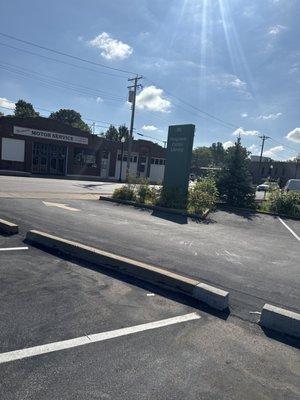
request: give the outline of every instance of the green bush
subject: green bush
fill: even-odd
[[[131,185],[125,185],[123,186],[115,189],[112,195],[113,198],[116,199],[127,200],[131,201],[135,201],[136,197],[134,187]]]
[[[215,180],[211,178],[200,178],[195,184],[189,191],[188,202],[188,210],[193,213],[202,214],[206,209],[211,209],[215,206],[218,199],[218,191]]]
[[[271,193],[268,201],[269,203],[269,207],[270,211],[280,214],[287,215],[293,217],[300,217],[300,193],[295,192],[291,191],[289,192],[285,192],[280,190],[276,190]]]
[[[151,188],[147,179],[140,179],[138,186],[136,188],[136,193],[137,191],[136,198],[137,196],[137,201],[141,203],[147,203],[145,202],[152,203],[153,201],[153,192]]]
[[[176,187],[170,188],[163,187],[160,193],[160,195],[158,201],[158,205],[164,207],[179,209],[185,209],[186,207],[186,201],[179,188]]]

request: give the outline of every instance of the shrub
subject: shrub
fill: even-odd
[[[112,195],[113,198],[116,199],[127,200],[134,201],[136,197],[134,189],[135,188],[131,186],[133,185],[125,185],[123,186],[115,189]]]
[[[152,202],[153,198],[153,193],[151,188],[147,179],[141,179],[139,182],[139,184],[136,189],[137,193],[137,201],[141,203]]]
[[[211,178],[200,178],[195,184],[189,191],[188,202],[188,207],[189,211],[196,213],[201,214],[206,210],[214,207],[218,199],[218,191],[215,180]]]
[[[160,193],[159,199],[158,201],[158,205],[165,207],[179,209],[185,209],[186,207],[186,200],[179,188],[176,187],[170,188],[163,187]]]
[[[269,207],[270,211],[281,214],[287,215],[293,217],[300,217],[300,193],[294,192],[292,191],[288,192],[284,192],[280,190],[275,190],[277,191],[272,192],[269,198]]]

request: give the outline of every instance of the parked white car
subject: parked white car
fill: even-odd
[[[265,191],[269,190],[270,186],[271,185],[265,184],[261,184],[257,186],[257,191]]]
[[[300,192],[300,179],[291,179],[289,180],[288,180],[284,188],[284,190],[288,192],[289,191],[293,191]]]

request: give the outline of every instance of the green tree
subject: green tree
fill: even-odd
[[[121,141],[122,137],[125,137],[126,142],[129,138],[129,132],[128,128],[124,125],[119,126],[118,130],[115,126],[111,125],[110,125],[108,129],[103,135],[106,139],[113,141]]]
[[[70,125],[76,128],[78,128],[84,131],[91,133],[90,127],[82,120],[81,115],[81,114],[71,109],[60,109],[60,110],[56,112],[52,112],[49,117],[50,119],[54,119],[66,124]]]
[[[228,204],[235,206],[250,206],[254,205],[255,191],[252,184],[252,180],[250,172],[250,165],[249,152],[240,144],[240,138],[238,138],[234,146],[227,149],[224,162],[224,165],[219,178],[218,185],[220,194],[225,196]]]
[[[191,172],[197,175],[199,175],[201,171],[200,167],[206,167],[212,164],[213,158],[212,153],[210,148],[203,146],[202,147],[198,147],[193,150],[191,164]]]
[[[0,117],[5,115],[4,114],[4,112],[3,114],[0,110]]]
[[[39,116],[39,113],[35,111],[31,103],[25,101],[20,99],[15,103],[15,107],[14,114],[16,117],[24,118],[29,117],[35,117]]]
[[[127,125],[121,125],[120,127],[119,125],[118,132],[120,142],[123,136],[125,139],[125,141],[128,141],[129,137],[129,131],[127,127],[125,126]]]
[[[119,133],[115,126],[111,125],[110,125],[106,132],[104,133],[104,137],[109,140],[114,141],[119,141]]]
[[[210,148],[213,160],[214,165],[218,166],[222,166],[224,162],[225,156],[226,153],[222,143],[220,142],[216,142],[218,143],[213,143]]]

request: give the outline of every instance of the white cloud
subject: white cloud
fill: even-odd
[[[163,90],[158,88],[155,85],[146,87],[137,95],[136,100],[136,104],[137,108],[141,109],[145,109],[151,111],[156,111],[165,113],[170,111],[171,106],[171,102],[163,97]]]
[[[245,88],[246,88],[247,85],[246,82],[245,82],[241,80],[237,77],[231,81],[228,82],[228,85],[238,89]]]
[[[219,89],[219,90],[223,90],[228,88],[235,91],[236,92],[247,99],[251,99],[253,97],[252,96],[248,89],[247,83],[239,78],[239,77],[233,74],[228,74],[224,73],[222,74],[216,74],[208,75],[207,78],[208,82]]]
[[[11,101],[5,98],[0,98],[0,107],[8,108],[9,109],[14,110],[15,108],[15,103],[14,103]]]
[[[275,114],[261,115],[257,118],[259,119],[268,120],[275,120],[281,116],[282,114],[283,113],[279,112]]]
[[[248,150],[252,153],[254,153],[259,151],[259,149],[257,145],[254,144],[250,146],[249,145]]]
[[[255,130],[244,130],[243,128],[239,128],[237,129],[233,132],[233,136],[237,136],[241,135],[242,136],[255,136],[259,135],[259,132]]]
[[[296,143],[300,143],[300,128],[295,128],[295,129],[288,133],[286,137],[289,140]]]
[[[103,32],[87,43],[91,46],[103,50],[101,53],[102,57],[103,57],[109,60],[113,60],[118,59],[122,60],[128,58],[133,52],[133,48],[127,44],[121,41],[114,39],[107,33]]]
[[[224,141],[223,146],[225,150],[229,148],[230,147],[234,146],[234,142],[232,141],[228,141],[226,142],[225,143]]]
[[[143,125],[142,130],[147,131],[156,131],[157,129],[158,128],[153,125]]]
[[[267,32],[271,35],[277,35],[282,32],[282,31],[287,29],[287,27],[279,24],[277,24],[269,28],[269,31]]]
[[[297,73],[299,71],[300,63],[296,63],[292,64],[292,65],[288,72],[291,74]]]
[[[276,146],[271,148],[263,153],[263,156],[268,157],[275,159],[278,159],[278,153],[284,151],[284,147],[280,145],[281,146]]]
[[[96,100],[97,103],[102,103],[103,101],[104,100],[100,97],[97,97]]]
[[[247,113],[243,113],[242,112],[241,117],[244,118],[248,117],[248,114]]]

